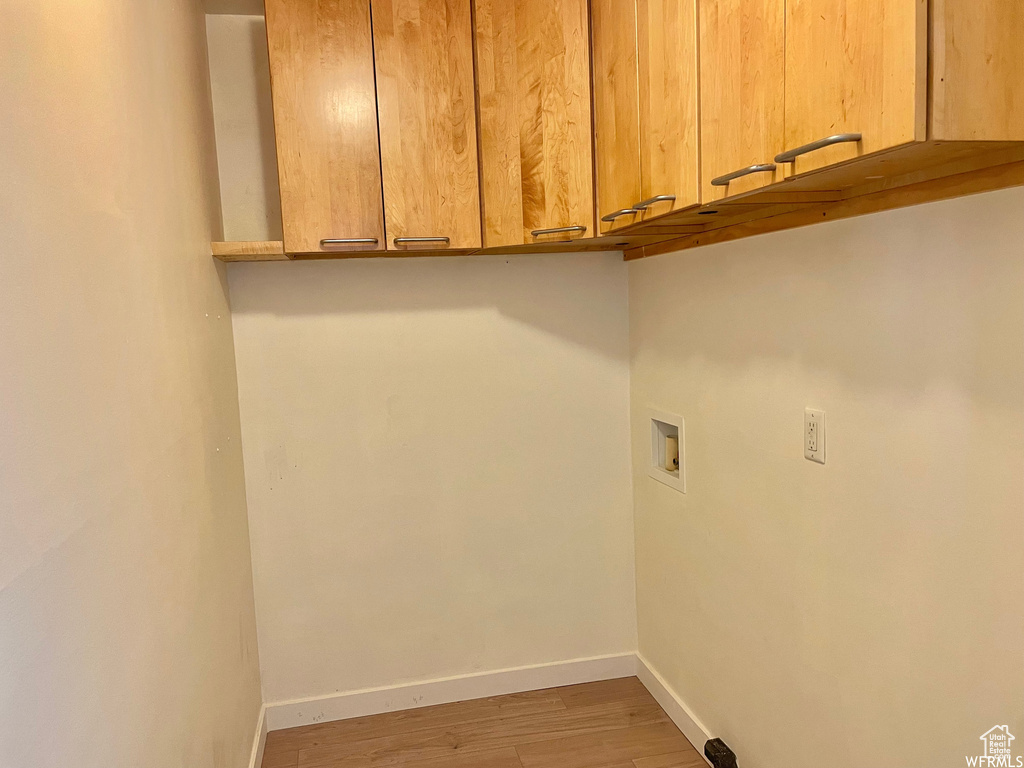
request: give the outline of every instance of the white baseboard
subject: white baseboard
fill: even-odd
[[[262,764],[268,729],[267,730],[266,710],[266,706],[261,706],[258,718],[257,726],[249,764],[249,768],[261,768]]]
[[[637,653],[637,676],[648,690],[690,742],[703,757],[704,744],[712,737],[706,728],[679,696],[643,656]]]
[[[601,680],[637,675],[637,658],[634,652],[456,676],[409,684],[359,690],[326,696],[269,703],[265,707],[266,730],[274,731],[292,727],[440,704]]]

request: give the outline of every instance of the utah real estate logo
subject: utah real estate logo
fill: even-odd
[[[968,768],[1024,768],[1024,756],[1012,757],[1012,742],[1015,738],[1009,731],[1007,725],[1000,725],[992,728],[980,737],[984,745],[984,751],[982,755],[966,758]]]

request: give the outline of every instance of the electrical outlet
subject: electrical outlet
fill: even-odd
[[[825,463],[825,411],[806,408],[805,412],[804,427],[804,455],[806,459],[822,464]]]

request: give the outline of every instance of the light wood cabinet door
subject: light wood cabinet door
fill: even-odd
[[[592,17],[595,137],[596,156],[597,212],[602,233],[635,222],[635,217],[629,214],[616,216],[612,222],[602,220],[621,211],[628,211],[641,199],[639,102],[636,21],[636,7],[633,0],[591,0]]]
[[[475,0],[475,24],[480,125],[481,171],[485,246],[490,247],[580,237],[594,234],[594,207],[588,5],[586,0]],[[577,228],[567,232],[532,235],[535,230]]]
[[[931,80],[931,115],[930,138],[937,141],[1024,141],[1024,98],[1020,97],[1024,73],[1024,6],[1020,0],[931,0],[932,41]]]
[[[370,11],[367,0],[266,0],[266,18],[282,210],[284,246],[288,253],[300,253],[385,247]],[[341,240],[333,244],[321,241]]]
[[[480,248],[481,228],[470,0],[371,0],[387,240],[388,249],[435,248]]]
[[[786,165],[787,174],[800,173],[926,138],[927,26],[927,0],[786,0],[785,149],[789,152],[832,136],[862,134],[860,142],[844,142],[807,152]]]
[[[705,203],[749,191],[782,179],[782,169],[774,164],[774,157],[784,148],[785,82],[785,0],[699,0],[700,10],[701,141],[702,193]]]
[[[698,109],[697,0],[636,0],[639,98],[641,202],[644,216],[658,215],[698,204],[700,200]]]

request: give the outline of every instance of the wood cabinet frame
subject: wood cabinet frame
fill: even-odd
[[[719,169],[708,167],[708,157],[733,158],[727,153],[710,152],[711,110],[701,110],[701,203],[663,213],[654,208],[616,221],[617,227],[606,235],[571,242],[506,244],[484,249],[475,241],[443,253],[520,252],[624,248],[629,259],[823,221],[1024,183],[1024,46],[1024,18],[1017,0],[929,0],[885,0],[911,32],[891,42],[901,64],[892,71],[911,71],[884,102],[877,101],[877,73],[867,72],[852,77],[873,81],[876,103],[892,103],[899,117],[872,137],[856,142],[844,141],[804,156],[754,183],[739,181],[721,189],[711,183]],[[596,191],[599,215],[613,200],[631,206],[644,196],[639,174],[632,171],[641,164],[640,93],[629,81],[640,75],[627,47],[607,57],[596,34],[593,47],[594,129]],[[283,199],[303,186],[286,184],[295,169],[314,180],[298,204],[285,207],[309,217],[326,236],[333,234],[334,221],[360,221],[382,227],[378,192],[362,194],[349,210],[326,179],[337,173],[331,165],[339,150],[320,120],[298,128],[284,120],[278,137]],[[217,243],[212,250],[222,260],[365,256],[356,250],[334,253],[290,237],[286,221],[284,243]],[[303,95],[300,87],[289,95],[281,80],[296,76],[280,66],[275,72],[275,118],[298,112]],[[592,0],[593,23],[617,18],[637,1]],[[309,166],[295,165],[295,146],[318,146],[320,140],[326,149],[303,159]],[[699,0],[702,14],[714,5],[767,3],[772,0]],[[794,13],[836,0],[785,0]],[[800,134],[790,123],[779,150],[816,133]],[[751,141],[748,155],[735,155],[741,163],[764,154],[765,144]],[[813,54],[823,43],[811,40],[789,63]],[[865,30],[843,33],[885,39],[892,31]],[[609,84],[606,62],[624,61]],[[704,39],[699,44],[709,59],[732,54],[713,52]],[[626,44],[638,19],[624,17]],[[726,104],[714,119],[744,112]],[[856,0],[865,8],[876,8],[884,0]],[[884,107],[876,107],[863,122],[877,121]],[[848,131],[864,126],[850,121],[833,127]],[[342,3],[346,0],[309,0],[314,5]],[[299,18],[293,34],[300,34],[308,25]],[[288,39],[268,32],[273,53],[275,42]],[[778,121],[769,120],[768,134],[775,135]],[[361,177],[374,187],[373,169]],[[429,3],[443,0],[392,0],[396,2]],[[777,51],[765,54],[765,61],[777,59]],[[268,15],[268,27],[279,27]],[[342,53],[352,56],[358,45]],[[423,249],[414,255],[439,252]]]

